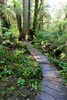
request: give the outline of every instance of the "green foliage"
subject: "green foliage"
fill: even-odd
[[[15,91],[21,91],[21,89],[22,87],[22,90],[27,88],[36,88],[36,90],[38,90],[41,82],[42,76],[42,74],[40,66],[37,62],[35,62],[33,58],[30,54],[26,47],[22,42],[16,41],[14,42],[9,42],[14,44],[13,45],[11,44],[13,46],[17,48],[9,48],[8,44],[6,48],[6,45],[2,44],[4,45],[0,45],[0,84],[2,84],[6,84],[7,82],[7,85],[3,85],[1,88],[1,85],[0,86],[1,90],[4,90],[0,92],[0,96],[4,98],[6,98],[4,97],[8,98],[8,95],[10,99],[10,95],[14,92],[15,94]],[[4,41],[3,43],[7,41],[9,40]]]
[[[3,89],[1,92],[2,96],[6,95],[5,94],[5,91]]]
[[[6,75],[6,74],[10,74],[8,75],[12,74],[12,70],[11,69],[7,69],[7,67],[5,65],[3,73]]]
[[[50,59],[54,65],[59,66],[57,67],[61,69],[60,72],[60,73],[62,77],[64,82],[67,82],[67,62],[61,61],[63,60],[59,60],[52,58],[50,58]]]
[[[7,39],[11,41],[17,40],[16,39],[16,37],[12,32],[8,31],[3,35],[7,38],[5,39]]]
[[[25,79],[23,79],[20,77],[17,82],[18,86],[21,85],[25,85]]]
[[[66,64],[67,58],[67,27],[66,29],[67,25],[66,26],[67,23],[67,19],[63,20],[60,20],[60,21],[53,24],[49,27],[48,26],[48,30],[47,28],[44,32],[41,31],[37,32],[36,37],[35,41],[34,39],[35,43],[32,45],[40,49],[42,53],[43,52],[49,59],[49,55],[51,58],[50,60],[57,66],[58,66],[59,70],[60,68],[60,73],[61,73],[63,78],[65,81],[66,83],[67,78],[67,74],[66,76],[67,70],[67,62]],[[61,51],[60,56],[59,53],[57,58],[56,54],[56,51],[59,50]]]

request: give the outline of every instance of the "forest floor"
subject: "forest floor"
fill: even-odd
[[[37,94],[37,92],[39,89],[39,87],[41,83],[42,78],[42,74],[40,66],[35,60],[28,50],[24,44],[25,43],[19,42],[16,43],[10,44],[9,48],[8,45],[4,46],[5,45],[0,45],[0,56],[1,60],[0,65],[1,66],[0,69],[0,100],[33,100]]]

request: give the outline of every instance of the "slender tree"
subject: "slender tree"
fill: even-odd
[[[14,11],[16,15],[17,25],[17,27],[19,31],[20,35],[19,36],[19,40],[22,40],[22,25],[21,21],[22,23],[21,16],[20,12],[17,6],[16,5],[15,3],[14,5]]]
[[[28,10],[29,8],[28,13],[29,13],[28,16],[29,21],[28,24],[28,31],[30,28],[30,11],[31,13],[30,9],[31,11],[30,4],[31,6],[30,1],[30,0],[29,1],[29,3]]]
[[[22,32],[21,20],[21,15],[20,14],[16,14],[17,24],[17,25],[20,35],[19,40],[21,38]]]
[[[43,7],[44,1],[42,0],[40,0],[39,13],[39,17],[38,15],[39,19],[38,18],[39,21],[38,26],[38,30],[42,30],[43,28],[43,21],[44,11]]]
[[[23,0],[23,35],[22,36],[25,41],[26,37],[27,32],[28,34],[30,23],[30,11],[29,13],[30,5],[30,0]]]
[[[35,0],[35,4],[34,15],[33,28],[34,33],[35,33],[37,26],[37,22],[38,10],[38,6],[39,0]]]

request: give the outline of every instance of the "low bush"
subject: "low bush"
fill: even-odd
[[[0,45],[0,86],[1,91],[0,92],[0,98],[4,98],[4,99],[5,100],[5,98],[8,98],[6,99],[11,98],[12,93],[14,92],[13,96],[15,93],[15,91],[19,93],[21,92],[22,93],[21,91],[22,89],[26,96],[27,95],[29,94],[30,96],[31,90],[32,88],[34,91],[33,90],[31,95],[33,96],[33,92],[34,94],[38,89],[39,91],[39,87],[42,79],[42,74],[40,66],[37,62],[35,62],[33,58],[30,54],[25,45],[21,42],[16,41],[18,42],[14,43],[14,46],[17,48],[13,49],[8,47],[8,45],[6,48],[6,45]],[[30,92],[28,93],[27,94],[27,89]],[[24,95],[22,97],[25,98]],[[1,85],[1,84],[5,84],[3,85]]]

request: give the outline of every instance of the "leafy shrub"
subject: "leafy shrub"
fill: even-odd
[[[21,85],[25,85],[25,79],[23,79],[20,77],[17,82],[18,86]]]
[[[11,41],[15,41],[16,40],[16,36],[10,31],[8,31],[3,35],[7,38],[5,39],[9,39]]]
[[[48,56],[49,59],[49,55],[51,57],[51,61],[57,66],[59,67],[57,68],[59,68],[61,72],[63,77],[64,77],[65,81],[67,80],[66,75],[67,77],[66,72],[67,74],[67,62],[66,64],[67,58],[67,24],[66,26],[67,22],[67,19],[63,20],[60,20],[60,21],[53,24],[49,27],[48,26],[48,30],[47,28],[44,32],[39,31],[38,33],[37,31],[36,38],[34,41],[35,41],[35,44],[32,45],[36,47],[36,48],[40,48],[38,49],[47,56]],[[59,50],[60,52],[61,53],[56,55],[56,51]]]
[[[1,45],[0,46],[0,59],[1,57],[0,62],[0,67],[1,65],[0,70],[1,74],[0,72],[0,77],[1,79],[11,75],[15,75],[16,73],[17,80],[17,84],[18,86],[23,85],[34,83],[33,84],[35,83],[35,80],[38,81],[37,79],[39,79],[39,81],[42,77],[41,69],[39,65],[39,63],[38,65],[35,61],[31,60],[32,59],[27,57],[31,54],[28,53],[29,52],[25,46],[25,45],[21,43],[23,42],[17,42],[15,43],[14,44],[14,45],[18,45],[17,48],[17,49],[12,50],[14,49],[9,49],[8,47]],[[24,55],[26,55],[26,51],[27,52],[27,56]]]

